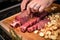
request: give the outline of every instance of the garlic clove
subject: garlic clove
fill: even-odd
[[[43,37],[46,38],[50,38],[47,36]]]
[[[53,29],[56,30],[58,28],[54,26],[53,25]]]
[[[35,30],[34,33],[37,34],[38,32],[38,30]]]
[[[40,31],[39,36],[43,37],[45,35],[43,34],[45,33],[41,32]]]
[[[51,31],[47,31],[46,34],[51,35]]]
[[[53,35],[52,34],[49,38],[53,40],[56,40],[57,38],[57,37]]]

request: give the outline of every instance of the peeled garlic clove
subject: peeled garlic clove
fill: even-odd
[[[52,25],[52,23],[47,26],[49,27],[53,26]]]
[[[52,35],[48,38],[55,40],[57,39],[57,37],[53,35]]]
[[[49,18],[51,21],[53,19],[50,15]]]
[[[60,35],[60,29],[59,29],[57,31]]]
[[[52,31],[53,29],[51,26],[50,30]]]
[[[51,23],[54,24],[56,23],[56,20],[52,20]]]
[[[41,32],[40,31],[39,36],[43,37],[45,35],[43,34],[45,33]]]
[[[38,32],[38,30],[35,30],[34,33],[37,34]]]
[[[54,10],[58,7],[53,6],[55,7],[50,8],[53,10]]]
[[[52,23],[48,22],[48,25]]]
[[[58,36],[58,33],[54,33],[55,36]]]
[[[53,29],[56,30],[58,28],[54,26],[53,25]]]
[[[50,28],[46,28],[45,30],[47,30],[45,32],[49,31]]]
[[[44,30],[46,29],[41,29],[42,32],[46,31]]]
[[[55,15],[56,18],[59,18],[59,15]]]
[[[47,31],[46,33],[47,35],[51,35],[51,31]]]
[[[47,36],[43,37],[46,38],[50,38]]]

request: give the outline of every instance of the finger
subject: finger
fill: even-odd
[[[28,13],[29,11],[30,13],[30,5],[32,4],[32,0],[27,6]]]
[[[38,3],[34,8],[34,10],[38,11],[40,7],[40,5]]]
[[[33,1],[29,3],[27,7],[27,11],[28,9],[29,11],[33,12],[33,7],[37,4]]]
[[[28,10],[33,2],[32,0],[27,6],[27,8]]]
[[[29,7],[31,8],[31,12],[35,12],[34,8],[37,4],[38,3],[34,3]]]
[[[35,2],[29,6],[31,7],[29,8],[34,8],[35,7],[37,3]]]
[[[42,12],[44,10],[45,6],[41,6],[39,9],[39,12]]]
[[[25,10],[26,6],[29,1],[30,0],[23,0],[21,4],[21,11]]]
[[[24,6],[22,2],[21,5],[21,10],[22,12],[25,8],[25,4]]]
[[[21,11],[23,11],[25,9],[26,3],[22,2],[21,5]]]

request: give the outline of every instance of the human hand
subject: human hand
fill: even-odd
[[[31,11],[36,12],[41,12],[46,8],[50,6],[53,2],[55,0],[32,0],[27,6],[27,10],[31,9]]]
[[[29,1],[30,0],[23,0],[21,4],[21,11],[25,10],[26,6]]]

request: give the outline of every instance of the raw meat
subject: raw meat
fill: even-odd
[[[39,14],[39,16],[38,17],[36,17],[37,15],[35,15],[36,18],[27,22],[21,26],[21,30],[22,32],[25,32],[27,29],[28,28],[28,31],[30,31],[28,27],[31,25],[31,26],[34,25],[34,23],[36,24],[36,23],[39,22],[39,20],[41,20],[41,18],[42,18],[47,15],[47,13],[42,13],[42,14]],[[36,27],[35,26],[38,26],[36,25],[33,27],[30,28],[31,30],[36,30]],[[40,23],[41,24],[42,22]],[[37,20],[38,20],[38,21]],[[46,21],[47,21],[47,20]],[[36,21],[37,21],[37,22]],[[31,22],[31,23],[30,23]],[[44,23],[44,22],[43,22]],[[39,24],[39,23],[38,24]]]
[[[21,26],[20,27],[22,32],[25,32],[28,27],[33,25],[39,21],[39,18],[35,18],[37,17],[31,19]]]
[[[43,28],[44,28],[45,24],[46,24],[51,20],[47,19],[46,19],[39,21],[39,22],[32,26],[28,28],[27,29],[28,32],[33,32],[35,30],[39,30]]]
[[[16,19],[14,20],[13,21],[11,24],[12,27],[16,27],[17,24],[20,25],[24,24],[30,17],[28,11],[27,10],[22,12],[14,18]]]
[[[39,28],[39,24],[41,24],[42,22],[40,23],[39,21],[48,14],[47,12],[43,12],[43,13],[36,13],[37,14],[29,13],[27,10],[22,12],[22,11],[20,15],[18,15],[15,17],[15,20],[13,20],[13,22],[11,24],[12,27],[15,27],[19,25],[21,29],[22,32],[25,32],[27,30],[30,32],[30,29],[32,30],[36,30],[36,26],[38,26],[37,29],[41,29]],[[30,27],[30,26],[35,25],[34,27]],[[36,23],[39,22],[38,25]],[[31,18],[31,15],[32,15],[32,18]],[[28,27],[30,27],[29,29]],[[30,15],[30,14],[32,14]],[[30,20],[29,20],[30,19]],[[44,22],[43,22],[44,23]],[[28,29],[27,29],[28,28]]]

